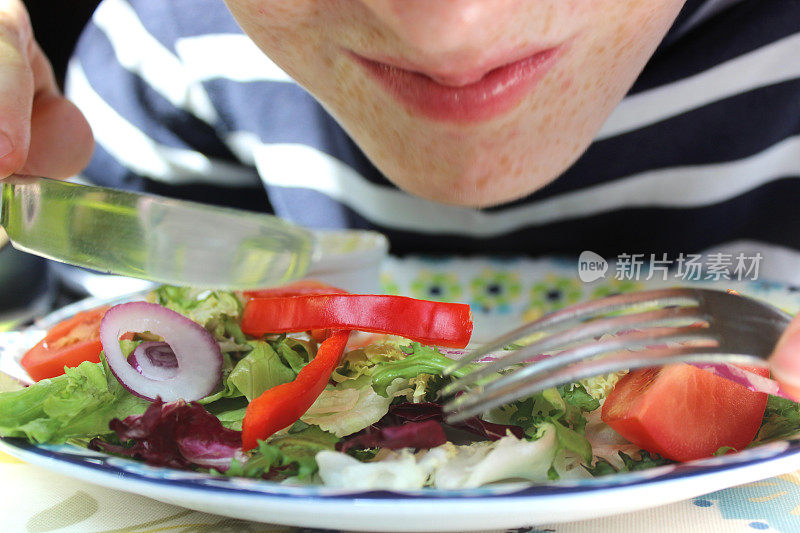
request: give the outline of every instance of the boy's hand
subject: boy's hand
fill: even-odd
[[[93,148],[93,140],[89,125],[76,107],[61,96],[49,62],[34,39],[29,17],[21,0],[0,0],[0,180],[14,173],[20,173],[58,178],[65,178],[80,172],[89,161]]]
[[[780,383],[783,390],[794,397],[796,401],[800,401],[800,314],[793,319],[784,333],[770,359],[770,367],[774,378]]]

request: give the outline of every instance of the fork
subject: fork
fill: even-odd
[[[673,288],[621,294],[564,308],[503,335],[468,354],[445,370],[445,375],[449,375],[484,357],[533,335],[540,335],[535,341],[517,349],[512,349],[488,364],[480,365],[443,388],[443,396],[455,396],[443,406],[447,421],[454,423],[543,390],[597,375],[624,370],[678,363],[726,363],[765,366],[779,338],[791,319],[790,315],[768,304],[730,292],[693,288]],[[546,352],[560,352],[547,358],[526,364],[532,357]]]

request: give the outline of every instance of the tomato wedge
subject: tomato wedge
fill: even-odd
[[[28,351],[21,359],[21,365],[35,381],[62,375],[65,367],[74,367],[85,361],[100,362],[99,355],[103,349],[99,337],[99,326],[105,312],[110,308],[106,306],[80,313],[54,326],[41,341]]]
[[[283,333],[323,329],[342,329],[399,335],[422,343],[454,348],[463,348],[468,344],[472,331],[472,320],[470,308],[465,304],[435,302],[399,296],[383,295],[326,294],[305,296],[258,298],[250,299],[245,306],[242,319],[242,330],[249,335],[256,336],[272,333]]]
[[[720,447],[727,446],[740,450],[751,442],[759,429],[769,395],[751,391],[738,384],[688,364],[679,364],[658,368],[650,368],[633,371],[621,378],[604,402],[601,419],[626,439],[646,450],[676,461],[685,461],[712,456]],[[765,377],[769,375],[769,370],[761,367],[742,367]]]

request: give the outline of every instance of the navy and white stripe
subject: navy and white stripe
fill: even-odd
[[[770,244],[789,254],[800,249],[800,2],[794,0],[689,0],[679,19],[631,91],[607,121],[586,153],[558,180],[526,198],[505,205],[481,210],[440,205],[405,194],[386,180],[320,105],[273,63],[242,33],[220,0],[105,0],[85,31],[69,70],[68,92],[91,121],[98,141],[97,154],[84,175],[95,182],[274,212],[307,226],[375,228],[389,235],[395,252],[526,254],[577,253],[587,248],[607,255],[644,252],[690,253],[738,242]],[[800,274],[781,270],[774,274],[798,283]]]

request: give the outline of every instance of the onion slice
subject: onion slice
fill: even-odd
[[[158,380],[164,380],[176,376],[178,369],[178,362],[173,350],[166,342],[145,341],[137,346],[128,358],[128,363],[142,375],[151,379]]]
[[[145,302],[132,302],[115,306],[108,310],[101,322],[99,330],[101,343],[111,371],[122,385],[134,395],[153,401],[159,397],[166,402],[182,399],[188,401],[198,400],[212,393],[221,380],[223,359],[219,345],[212,335],[197,323],[171,310],[157,304]],[[166,375],[165,368],[155,374],[156,363],[152,363],[146,353],[147,346],[132,361],[126,360],[119,343],[120,336],[128,332],[148,332],[160,336],[171,349],[177,363],[177,371],[173,367],[171,376]],[[137,362],[140,369],[148,368],[141,373],[131,363]]]

